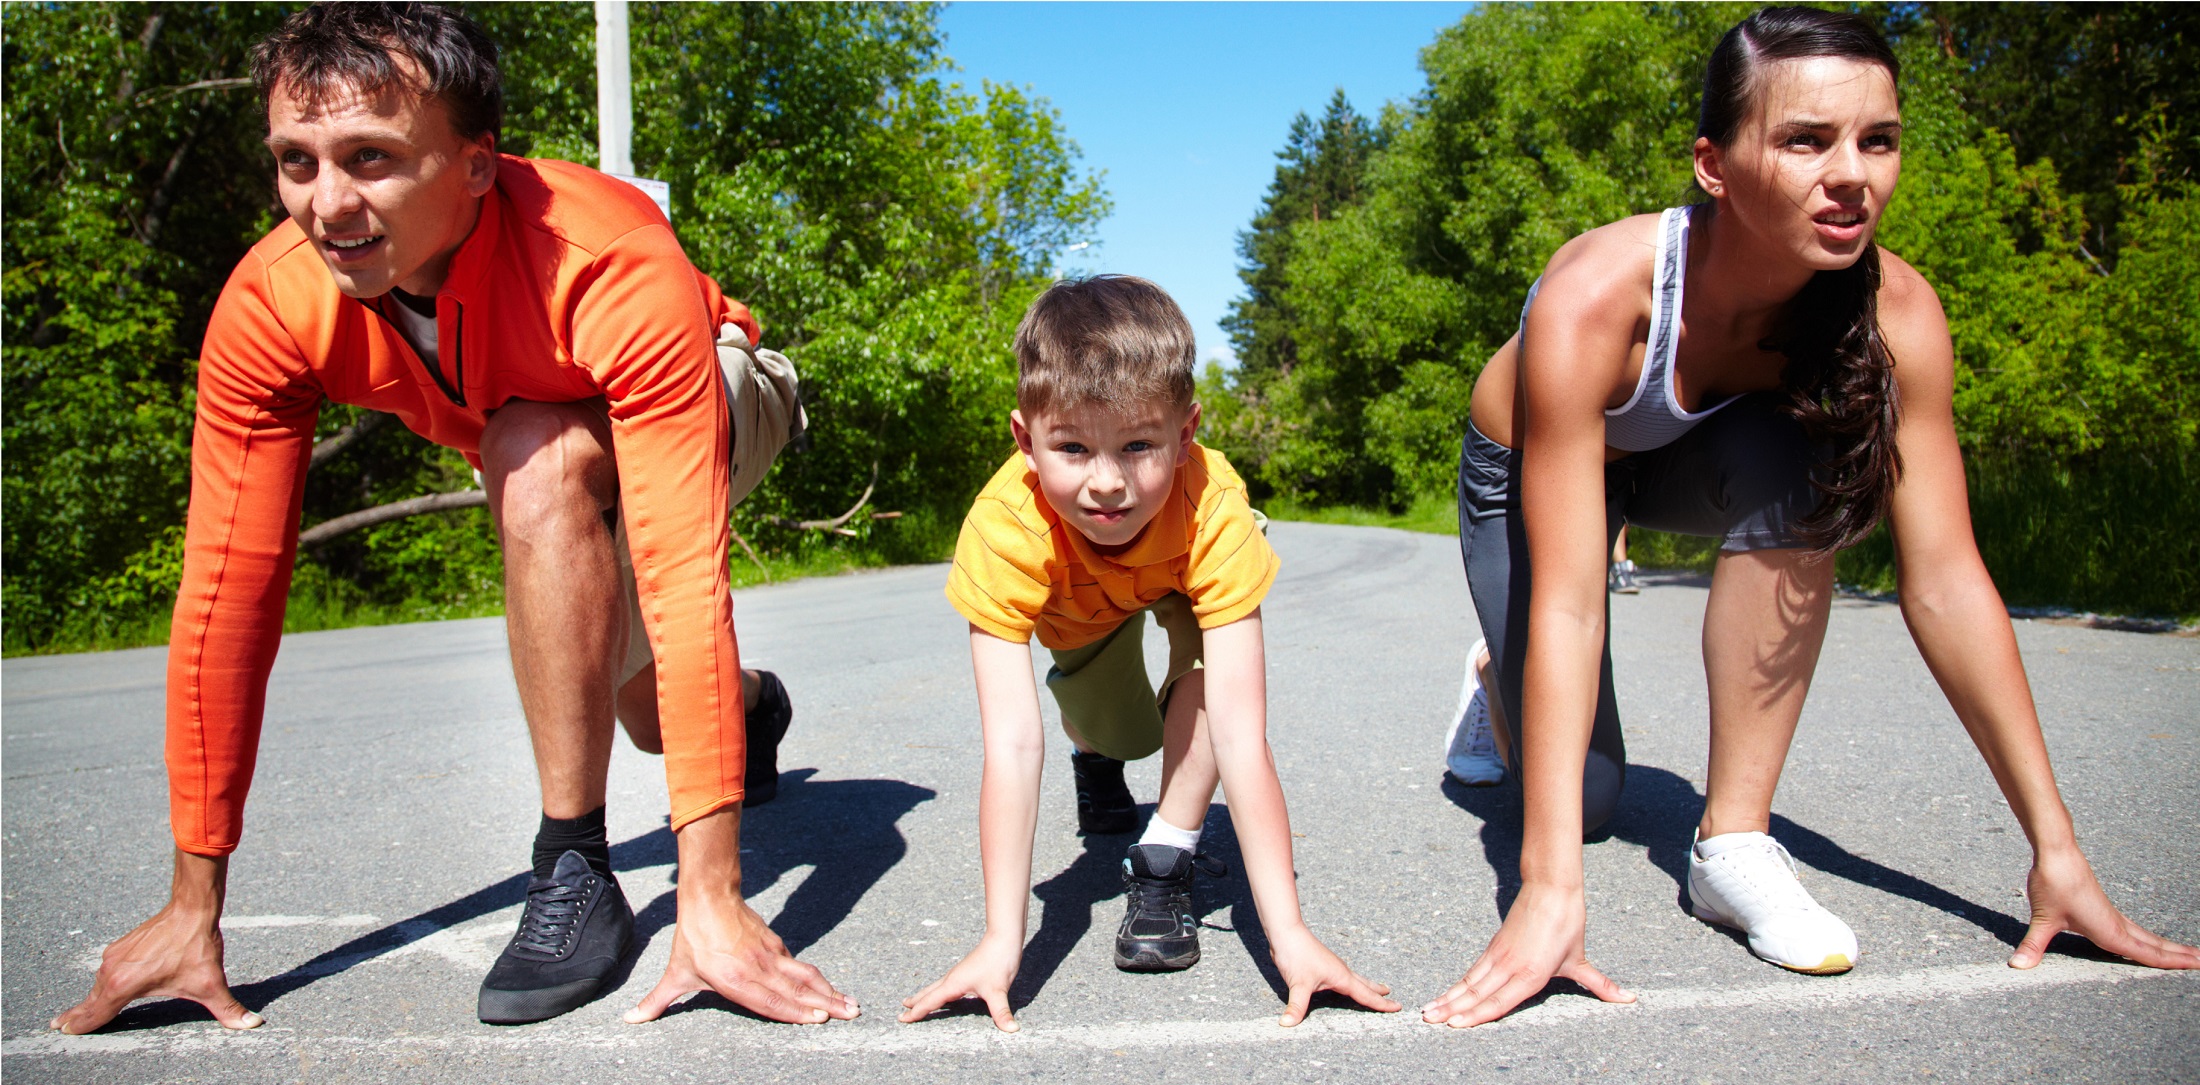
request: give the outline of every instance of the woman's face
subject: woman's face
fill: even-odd
[[[1816,57],[1772,62],[1759,69],[1754,103],[1730,145],[1721,149],[1700,138],[1695,151],[1698,181],[1719,203],[1722,215],[1776,251],[1815,271],[1849,267],[1866,251],[1899,175],[1901,129],[1896,89],[1890,72],[1878,64],[1838,57]]]

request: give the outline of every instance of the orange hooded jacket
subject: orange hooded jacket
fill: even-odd
[[[461,451],[476,464],[486,414],[509,400],[607,401],[638,588],[655,658],[673,829],[741,799],[746,740],[727,577],[728,413],[714,343],[720,322],[736,323],[757,343],[761,331],[747,310],[689,264],[667,222],[646,195],[618,180],[571,163],[501,156],[496,180],[436,299],[440,365],[431,369],[375,307],[343,295],[299,227],[288,221],[260,241],[236,267],[215,308],[202,351],[184,568],[170,639],[165,752],[170,781],[172,828],[180,849],[222,856],[237,846],[293,567],[305,477],[322,399],[394,413],[419,435]]]

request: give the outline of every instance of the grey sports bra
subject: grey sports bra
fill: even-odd
[[[1690,215],[1689,207],[1667,209],[1661,216],[1654,262],[1650,327],[1641,372],[1633,395],[1620,407],[1606,410],[1606,445],[1628,452],[1640,452],[1668,445],[1709,416],[1735,400],[1731,396],[1691,413],[1680,408],[1674,389],[1674,360],[1678,345]],[[1524,345],[1526,316],[1540,285],[1540,278],[1531,288],[1521,316],[1522,341]]]

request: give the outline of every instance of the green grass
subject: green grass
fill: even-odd
[[[951,558],[958,525],[920,511],[897,520],[865,523],[856,537],[766,529],[750,539],[762,567],[735,543],[729,565],[729,583],[735,589],[900,565],[942,561]],[[396,602],[373,598],[348,581],[333,577],[311,562],[300,562],[286,606],[283,632],[287,634],[366,626],[498,616],[504,613],[501,586],[490,582],[477,590],[442,598],[410,597]],[[164,610],[156,614],[90,616],[75,623],[42,645],[8,647],[7,657],[101,651],[164,645],[169,640],[170,614]]]
[[[1274,520],[1385,527],[1442,535],[1456,535],[1458,531],[1457,503],[1451,498],[1423,497],[1402,512],[1355,506],[1310,506],[1279,498],[1261,506],[1261,511]]]
[[[1986,564],[2006,602],[2011,606],[2061,608],[2107,614],[2168,617],[2189,625],[2200,620],[2200,456],[2189,454],[2068,462],[1974,457],[1967,465],[1974,533]],[[1446,535],[1457,533],[1456,503],[1449,498],[1423,498],[1404,511],[1349,506],[1311,507],[1279,499],[1262,507],[1272,519],[1386,527]],[[1717,553],[1717,540],[1637,529],[1629,531],[1629,556],[1643,569],[1710,573]],[[1892,592],[1896,586],[1894,550],[1884,528],[1838,557],[1835,574],[1841,583],[1870,592]]]

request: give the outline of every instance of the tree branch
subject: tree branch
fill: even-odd
[[[379,412],[366,414],[353,424],[342,428],[327,438],[315,443],[310,456],[309,469],[317,467],[381,427],[392,416]]]
[[[822,530],[850,536],[857,534],[844,526],[858,514],[871,499],[879,473],[879,463],[874,461],[869,482],[856,504],[839,516],[825,520],[795,521],[780,517],[771,518],[769,522],[781,526],[799,530]],[[902,515],[900,511],[871,513],[867,518],[873,520],[895,519]]]
[[[224,78],[203,80],[181,85],[153,88],[130,97],[132,101],[149,103],[158,99],[196,91],[215,91],[237,89],[253,86],[255,82],[249,78]]]
[[[382,505],[330,519],[299,534],[299,544],[302,548],[317,547],[341,535],[383,523],[425,513],[486,506],[487,498],[484,490],[475,489],[458,492],[428,495]]]

